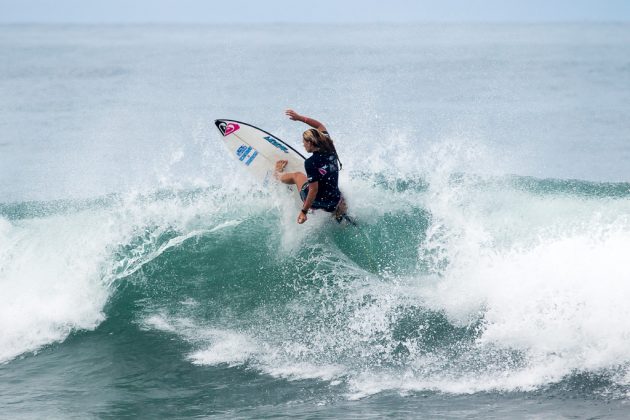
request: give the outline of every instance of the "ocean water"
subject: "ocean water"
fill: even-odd
[[[630,24],[380,25],[90,26],[0,25],[0,418],[224,417],[229,418],[628,418],[630,406],[630,119]],[[283,116],[287,107],[325,122],[345,163],[339,183],[360,226],[336,225],[324,214],[313,214],[304,226],[294,223],[299,207],[294,191],[258,186],[227,155],[212,121],[219,117],[251,122],[298,146],[304,126]]]

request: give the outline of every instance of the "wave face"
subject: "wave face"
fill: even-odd
[[[313,214],[301,228],[293,221],[298,209],[293,192],[229,186],[191,190],[163,190],[150,194],[114,195],[88,200],[0,204],[0,330],[0,362],[7,363],[75,335],[98,329],[106,321],[129,320],[141,330],[181,342],[181,358],[193,366],[226,366],[291,380],[316,379],[352,400],[384,391],[437,391],[460,394],[488,391],[536,391],[586,376],[590,393],[611,393],[623,397],[628,389],[630,353],[630,273],[627,268],[627,251],[630,247],[630,184],[548,180],[512,176],[484,177],[462,174],[403,177],[383,173],[347,175],[341,180],[360,227],[333,224],[325,214]]]

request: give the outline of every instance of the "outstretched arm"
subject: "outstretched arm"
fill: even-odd
[[[291,120],[304,122],[306,124],[320,131],[327,131],[325,126],[320,122],[312,118],[307,117],[303,116],[292,110],[290,108],[284,112]]]

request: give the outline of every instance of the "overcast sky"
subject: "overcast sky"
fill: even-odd
[[[630,0],[401,0],[220,0],[12,0],[0,0],[0,23],[42,22],[47,23],[198,23],[315,22],[352,23],[369,22],[501,22],[630,21]]]

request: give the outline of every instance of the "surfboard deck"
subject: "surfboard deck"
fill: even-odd
[[[229,151],[231,156],[238,161],[256,178],[266,185],[272,180],[276,162],[280,160],[288,160],[285,172],[304,172],[304,156],[291,146],[273,134],[247,123],[229,119],[216,119],[215,124],[222,136],[224,144]]]

